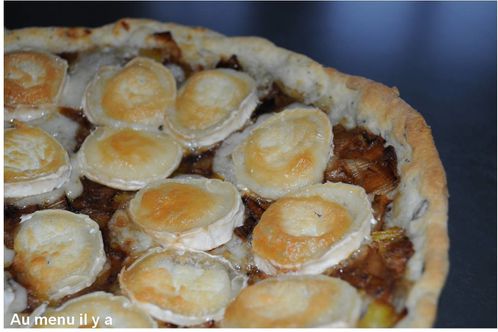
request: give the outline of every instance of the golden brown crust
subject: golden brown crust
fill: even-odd
[[[238,37],[228,38],[209,30],[147,20],[124,19],[97,29],[77,28],[29,28],[5,32],[5,52],[21,49],[36,49],[58,52],[78,51],[95,47],[116,47],[125,45],[135,47],[160,47],[170,42],[170,38],[164,38],[166,32],[170,31],[181,50],[183,60],[192,65],[213,68],[220,59],[235,55],[243,69],[256,79],[259,89],[263,91],[275,83],[287,94],[307,104],[312,104],[327,112],[333,123],[341,123],[347,127],[360,125],[385,138],[388,144],[395,147],[398,159],[398,169],[401,179],[397,192],[394,197],[392,213],[386,219],[387,224],[403,226],[414,243],[415,253],[408,265],[407,278],[414,283],[406,298],[408,314],[397,326],[410,327],[430,326],[434,322],[439,294],[445,281],[449,266],[448,253],[449,241],[447,231],[448,196],[445,173],[433,140],[430,129],[420,115],[400,98],[398,90],[363,78],[348,75],[331,68],[325,68],[307,57],[277,47],[267,40],[253,37]]]

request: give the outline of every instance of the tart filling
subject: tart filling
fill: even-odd
[[[137,190],[154,181],[166,178],[179,166],[183,153],[181,147],[166,134],[135,130],[128,128],[99,127],[89,136],[85,140],[78,154],[78,160],[83,175],[97,182],[113,188],[125,190]]]
[[[157,130],[162,124],[165,111],[173,106],[176,95],[176,82],[174,76],[165,66],[151,59],[137,56],[122,68],[115,66],[102,67],[87,87],[83,103],[85,114],[93,124],[120,127],[128,127],[139,129]]]
[[[220,320],[223,316],[225,308],[246,284],[246,277],[238,273],[225,259],[202,252],[192,251],[178,251],[174,249],[151,249],[148,253],[136,260],[130,267],[123,269],[119,277],[120,285],[122,289],[132,300],[157,319],[176,324],[186,326],[196,325],[211,320]]]
[[[63,185],[70,178],[71,167],[68,154],[61,144],[49,134],[41,129],[35,127],[31,127],[21,124],[14,128],[5,129],[4,144],[4,193],[6,198],[16,198],[41,194],[46,193]]]
[[[139,191],[135,197],[130,203],[129,211],[132,219],[144,232],[150,235],[159,243],[166,246],[175,246],[201,250],[209,250],[229,241],[232,236],[234,227],[242,225],[244,216],[244,208],[239,194],[235,187],[229,183],[220,180],[197,177],[188,176],[180,178],[163,180],[150,185]]]
[[[262,215],[253,232],[252,247],[255,263],[260,270],[270,274],[290,272],[294,273],[317,274],[322,272],[346,258],[354,251],[359,248],[361,244],[370,234],[371,225],[375,223],[367,196],[362,187],[339,183],[327,183],[309,186],[279,199],[271,205]]]
[[[42,210],[23,217],[19,230],[14,240],[14,250],[16,254],[14,260],[13,265],[17,278],[35,294],[38,298],[48,300],[57,300],[67,295],[75,293],[91,285],[102,270],[106,259],[101,232],[97,223],[85,215],[77,214],[62,210]]]
[[[5,54],[4,61],[4,105],[6,109],[5,116],[5,120],[14,119],[27,121],[41,117],[52,110],[57,104],[65,81],[67,68],[67,62],[59,57],[48,53],[36,51],[18,51]]]
[[[221,325],[225,328],[286,328],[293,327],[298,328],[323,327],[354,327],[356,322],[360,315],[361,299],[356,289],[340,279],[333,278],[319,275],[321,276],[283,276],[267,279],[242,290],[235,300],[227,308]]]
[[[234,131],[239,129],[247,122],[258,103],[255,81],[247,74],[230,69],[206,70],[193,74],[180,89],[176,100],[175,107],[168,110],[165,119],[165,129],[186,146],[194,149],[209,146],[222,140]]]

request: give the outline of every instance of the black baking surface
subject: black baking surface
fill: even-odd
[[[402,98],[421,113],[432,128],[436,144],[447,172],[450,196],[449,229],[451,244],[450,257],[450,273],[439,303],[436,327],[496,327],[497,262],[496,249],[496,150],[497,97],[496,71],[496,3],[435,2],[411,3],[252,3],[248,2],[226,3],[129,2],[55,3],[5,2],[5,27],[11,29],[32,26],[97,26],[112,22],[123,17],[142,17],[190,25],[207,27],[227,35],[255,35],[264,37],[283,47],[306,55],[323,64],[350,74],[360,75],[399,88]]]

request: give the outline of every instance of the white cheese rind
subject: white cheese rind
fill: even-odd
[[[359,319],[362,302],[360,295],[356,289],[343,280],[322,275],[314,275],[292,276],[286,275],[263,280],[244,289],[234,301],[227,307],[224,319],[221,323],[222,328],[263,328],[290,327],[299,328],[354,327]]]
[[[106,259],[102,237],[98,224],[87,216],[82,214],[77,214],[63,210],[48,209],[39,211],[22,217],[20,227],[14,240],[14,249],[16,253],[13,264],[18,276],[28,284],[36,286],[36,295],[41,298],[53,300],[59,299],[67,295],[75,293],[91,285],[103,269]]]
[[[129,210],[130,217],[141,230],[154,238],[156,242],[169,247],[187,248],[197,250],[209,250],[217,247],[227,242],[232,238],[234,228],[241,226],[244,220],[244,205],[238,192],[234,186],[230,183],[215,179],[209,179],[197,176],[183,176],[172,179],[168,179],[156,182],[144,188],[130,201]],[[227,198],[223,201],[217,201],[224,212],[215,217],[211,216],[212,210],[212,206],[206,206],[206,218],[203,223],[204,225],[180,232],[153,229],[149,228],[145,222],[141,220],[139,216],[143,197],[148,191],[169,184],[178,184],[187,185],[204,190],[210,195],[221,196]],[[161,223],[161,220],[157,220],[156,223]],[[232,204],[229,206],[224,206],[227,204]],[[188,204],[185,208],[189,208]]]
[[[135,129],[157,131],[163,123],[164,113],[173,106],[176,95],[176,81],[170,70],[161,64],[151,59],[143,57],[136,57],[123,67],[117,66],[107,66],[101,67],[86,87],[83,99],[83,109],[90,122],[97,125],[120,127],[129,127]],[[119,78],[119,85],[113,81]],[[109,103],[106,107],[106,97]],[[110,85],[114,89],[108,90]]]
[[[171,119],[177,117],[174,107],[166,112],[164,129],[172,135],[187,148],[193,150],[201,148],[205,148],[223,140],[233,132],[244,126],[249,120],[252,113],[255,109],[259,102],[257,95],[257,89],[254,80],[246,74],[229,69],[217,69],[212,71],[214,79],[218,75],[226,75],[226,77],[231,77],[250,86],[248,92],[244,99],[233,109],[228,111],[228,116],[209,127],[195,130],[182,127],[179,122]],[[204,93],[208,93],[204,89],[200,89],[199,94]],[[185,85],[180,89],[179,94],[185,89]],[[189,80],[184,84],[189,84]],[[222,103],[220,100],[220,107],[221,107]]]
[[[10,128],[5,130],[6,135],[5,139],[8,143],[6,142],[4,148],[4,171],[7,169],[15,170],[16,173],[22,173],[30,176],[22,181],[17,180],[11,181],[5,178],[4,189],[4,194],[6,198],[18,198],[47,193],[60,187],[69,180],[71,172],[71,166],[69,157],[65,149],[60,143],[47,133],[41,129],[37,128],[31,128],[23,125],[19,128]],[[62,159],[58,168],[55,168],[48,163],[59,158]],[[47,150],[54,154],[47,155]]]
[[[125,128],[99,127],[86,138],[77,155],[77,159],[81,174],[96,182],[103,184],[109,187],[124,190],[138,190],[153,182],[166,178],[171,175],[181,162],[183,155],[183,150],[172,138],[167,135],[157,132],[142,131]],[[122,139],[123,142],[129,141],[132,145],[128,148],[117,141]],[[111,147],[115,143],[120,145],[119,149]],[[107,151],[114,155],[106,155]]]
[[[121,288],[128,296],[131,300],[157,319],[182,326],[192,326],[212,320],[218,321],[223,318],[225,307],[247,284],[247,277],[234,269],[230,262],[223,258],[218,256],[211,255],[201,251],[170,249],[153,248],[148,251],[131,265],[120,272],[119,279]],[[127,279],[129,273],[150,258],[158,260],[153,266],[141,266],[139,270],[158,268],[165,269],[173,274],[178,273],[182,270],[182,266],[190,266],[201,270],[205,269],[201,266],[209,266],[210,262],[219,266],[223,266],[229,278],[228,284],[223,285],[225,291],[230,293],[222,295],[227,297],[225,306],[218,308],[205,308],[205,313],[201,315],[191,316],[180,313],[178,308],[170,308],[160,307],[159,305],[138,300],[136,295],[131,289],[132,285],[126,284],[134,281]],[[179,292],[177,296],[182,296],[182,292],[196,292],[190,288],[174,286],[177,292]],[[213,292],[219,292],[218,285],[213,285]],[[149,291],[154,292],[153,286]],[[187,278],[196,278],[192,275]],[[175,283],[174,278],[170,281]],[[202,305],[202,303],[197,303],[197,305]]]
[[[323,178],[323,173],[333,152],[332,128],[328,117],[321,111],[317,109],[298,105],[292,105],[281,112],[274,114],[263,120],[259,119],[256,124],[247,128],[241,133],[235,133],[226,140],[215,156],[213,169],[227,180],[236,184],[239,190],[247,192],[251,195],[271,199],[276,199],[286,194],[308,185],[321,182]]]
[[[371,227],[377,222],[373,216],[370,202],[367,195],[362,187],[341,183],[328,183],[308,186],[285,197],[307,197],[318,195],[324,198],[340,204],[347,209],[353,219],[350,229],[322,255],[319,258],[313,259],[301,264],[282,264],[254,253],[254,261],[257,267],[264,272],[271,275],[283,273],[294,274],[320,274],[330,267],[337,264],[348,257],[366,241],[370,240],[370,235]]]

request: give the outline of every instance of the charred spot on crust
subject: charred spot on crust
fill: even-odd
[[[348,130],[341,125],[337,125],[333,127],[334,137],[334,156],[329,163],[324,174],[324,180],[332,182],[341,182],[358,185],[364,188],[367,193],[382,194],[386,194],[395,189],[399,183],[399,176],[397,172],[397,160],[395,151],[392,146],[385,147],[385,141],[382,137],[373,134],[364,128],[360,127]]]
[[[161,49],[167,51],[167,57],[163,61],[167,60],[172,61],[180,61],[181,57],[181,50],[180,48],[174,39],[170,31],[164,31],[162,32],[157,32],[153,34],[153,38],[162,46]]]
[[[151,38],[160,46],[151,48],[143,48],[139,50],[139,55],[151,58],[165,65],[172,64],[180,66],[184,72],[186,79],[194,73],[205,69],[201,66],[191,66],[190,64],[183,60],[181,48],[178,45],[174,39],[170,31],[152,33]]]
[[[173,36],[172,35],[170,31],[160,31],[162,32],[157,32],[153,33],[154,37],[158,40],[160,40],[165,43],[174,42]]]
[[[243,71],[242,67],[239,62],[237,56],[234,54],[227,59],[225,58],[220,59],[216,66],[216,68],[227,68],[232,69],[238,71]]]
[[[79,54],[78,52],[63,52],[56,55],[67,61],[69,67],[70,67],[75,63],[78,58]]]
[[[129,31],[130,27],[128,22],[125,20],[120,20],[119,23],[123,28],[124,29],[127,31]]]
[[[138,55],[150,58],[165,65],[172,63],[176,64],[180,66],[185,70],[191,67],[182,60],[182,53],[180,48],[169,31],[164,31],[162,32],[157,32],[150,35],[149,38],[152,38],[157,46],[153,47],[143,48],[139,49]]]
[[[61,30],[64,36],[68,38],[75,39],[86,37],[92,33],[91,29],[85,28],[69,28],[67,29]]]

